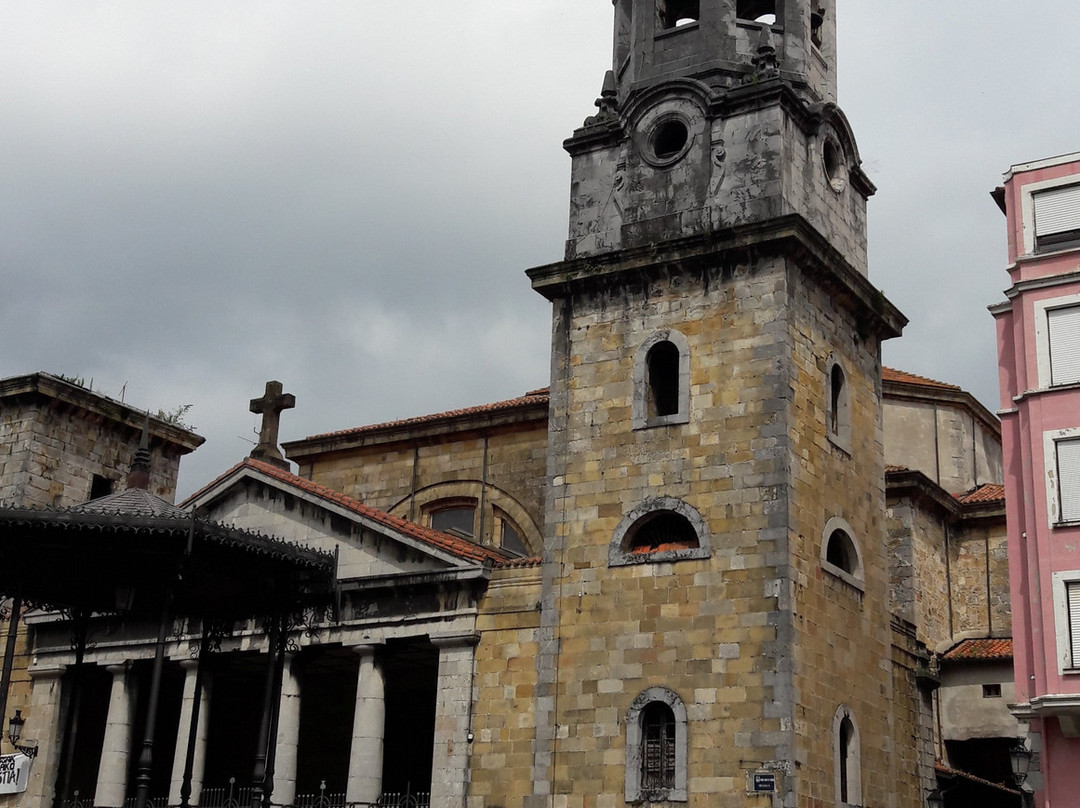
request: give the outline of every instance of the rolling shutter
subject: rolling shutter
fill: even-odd
[[[1080,229],[1080,185],[1070,185],[1036,193],[1033,196],[1035,212],[1035,231],[1037,237],[1057,234]]]
[[[1047,313],[1051,372],[1051,385],[1067,384],[1080,381],[1080,305],[1061,308],[1049,309]]]
[[[1059,522],[1080,521],[1080,439],[1056,441],[1059,499],[1060,505]]]

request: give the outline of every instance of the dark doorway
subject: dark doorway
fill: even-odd
[[[305,650],[293,662],[300,681],[300,721],[298,742],[296,791],[298,804],[303,796],[319,797],[323,782],[326,796],[345,794],[348,775],[358,670],[360,658],[354,651],[337,646]]]
[[[212,658],[212,687],[210,691],[204,789],[222,789],[224,794],[228,792],[231,777],[235,788],[249,788],[252,784],[258,738],[263,708],[267,662],[266,655],[255,653],[229,653]]]
[[[387,641],[383,661],[385,680],[386,711],[383,774],[383,794],[415,794],[419,792],[430,792],[434,745],[435,712],[438,677],[438,650],[427,640]]]
[[[77,678],[79,690],[77,713],[71,728],[75,735],[75,742],[70,769],[69,787],[63,798],[70,799],[78,792],[80,800],[85,801],[94,796],[107,717],[112,677],[104,668],[93,665],[84,665]],[[73,670],[65,674],[64,680],[65,696],[73,699],[77,673]],[[64,772],[68,763],[65,759],[59,771]]]
[[[149,797],[154,800],[167,800],[171,782],[173,760],[179,724],[185,674],[179,663],[165,663],[162,674],[152,751],[151,779]],[[153,668],[153,660],[143,660],[135,663],[130,674],[129,686],[135,687],[136,705],[132,727],[132,750],[129,756],[128,787],[128,797],[135,797],[138,765],[144,739]]]

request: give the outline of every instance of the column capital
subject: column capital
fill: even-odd
[[[359,643],[355,643],[350,646],[351,650],[361,656],[365,656],[372,655],[382,648],[385,644],[383,640],[373,640],[365,640]]]
[[[122,675],[126,674],[131,669],[131,662],[129,661],[122,662],[106,665],[105,670],[113,676]]]
[[[35,681],[61,677],[68,666],[61,664],[56,666],[46,667],[31,667],[27,672],[28,676]]]
[[[446,648],[466,647],[478,645],[481,636],[475,632],[461,632],[459,633],[430,635],[429,638],[432,644],[441,649]]]
[[[185,671],[197,671],[200,661],[198,657],[193,658],[189,657],[178,661],[178,665]]]

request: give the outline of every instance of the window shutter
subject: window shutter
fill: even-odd
[[[1055,385],[1066,384],[1080,381],[1080,305],[1047,310],[1051,372],[1051,384]]]
[[[1066,582],[1067,603],[1069,626],[1070,657],[1068,665],[1071,669],[1080,667],[1080,581]]]
[[[1073,521],[1080,521],[1080,439],[1056,441],[1058,481],[1060,511],[1059,520],[1064,522]]]
[[[1035,212],[1035,228],[1037,236],[1045,236],[1080,229],[1080,185],[1072,185],[1035,193],[1033,197]]]

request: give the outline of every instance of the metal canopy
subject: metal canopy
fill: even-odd
[[[160,509],[125,508],[123,512],[84,507],[56,510],[0,508],[0,593],[43,607],[157,619],[171,589],[173,614],[232,619],[288,613],[330,602],[334,586],[335,560],[332,554],[290,544],[277,539],[196,518],[168,505],[172,512],[162,516]]]

